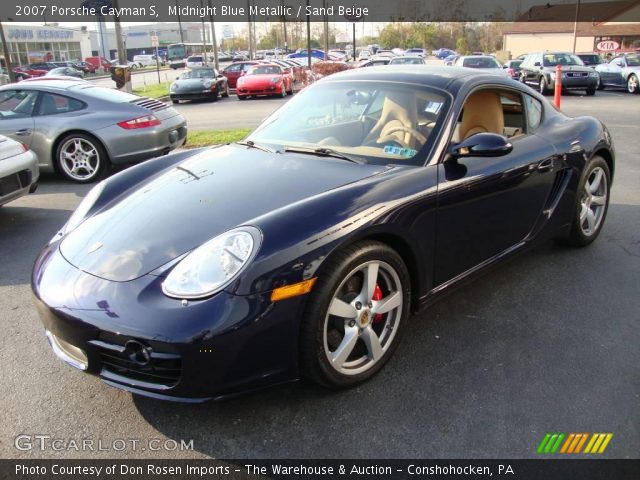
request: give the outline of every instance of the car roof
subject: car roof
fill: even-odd
[[[422,84],[445,90],[458,90],[461,85],[468,82],[479,81],[485,78],[493,83],[506,83],[507,77],[501,77],[491,73],[482,74],[476,69],[430,65],[389,65],[377,67],[361,68],[352,69],[325,77],[322,81],[328,82],[344,80],[365,81],[370,80],[417,84]]]
[[[2,87],[2,89],[40,89],[44,88],[58,90],[66,90],[79,85],[86,85],[90,83],[85,80],[79,79],[72,77],[66,77],[62,78],[58,77],[38,77],[36,78],[24,80],[18,84],[9,84]]]

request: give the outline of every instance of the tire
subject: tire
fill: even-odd
[[[594,96],[596,92],[596,88],[590,88],[586,90],[586,95],[589,96]]]
[[[638,78],[636,74],[631,74],[627,80],[627,91],[632,94],[636,94],[640,93],[640,86]]]
[[[408,319],[411,296],[408,270],[401,258],[394,250],[382,243],[374,241],[364,241],[345,248],[328,260],[309,299],[301,325],[300,347],[302,372],[304,377],[329,388],[348,388],[364,382],[373,376],[382,368],[396,349]],[[394,302],[391,310],[376,314],[376,308],[386,300]],[[373,282],[365,282],[366,275],[376,274]],[[376,288],[366,288],[365,284]]]
[[[74,182],[84,184],[93,182],[101,178],[107,169],[109,162],[105,149],[102,146],[94,137],[83,133],[72,133],[62,138],[57,144],[55,158],[56,166],[65,178]]]
[[[539,82],[539,93],[542,95],[548,95],[550,92],[546,80],[544,76],[541,76]]]
[[[222,97],[227,98],[229,98],[229,88],[228,83],[225,83],[225,89],[223,93],[222,92]]]
[[[238,100],[246,100],[246,96],[244,95],[237,95]]]
[[[574,216],[572,220],[570,233],[565,239],[561,239],[562,243],[574,247],[583,247],[590,244],[598,237],[606,218],[610,196],[610,173],[608,165],[603,158],[596,155],[585,168],[580,178],[575,204]],[[596,182],[596,177],[600,177],[599,183]],[[587,185],[591,186],[588,190]]]

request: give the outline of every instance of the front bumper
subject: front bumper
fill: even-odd
[[[17,155],[0,161],[0,205],[7,203],[31,192],[35,191],[39,177],[38,159],[34,152],[29,150]]]
[[[261,86],[257,87],[237,86],[236,89],[236,94],[239,95],[253,96],[260,95],[273,95],[282,94],[283,88],[284,88],[282,84],[274,84],[276,85]]]
[[[217,98],[218,94],[216,89],[212,90],[208,89],[202,89],[197,91],[175,92],[170,92],[170,100],[188,100],[209,99],[213,99]]]
[[[597,88],[598,78],[596,77],[567,77],[563,76],[561,80],[561,86],[563,90],[580,90],[593,89]],[[555,79],[550,79],[550,87],[553,88],[555,87]]]
[[[270,293],[239,297],[223,291],[206,300],[184,302],[166,297],[161,291],[162,277],[147,275],[128,282],[110,282],[80,271],[65,260],[55,243],[45,248],[34,264],[32,284],[37,310],[50,339],[57,340],[75,360],[85,364],[86,372],[99,376],[109,385],[150,397],[183,401],[202,401],[236,394],[298,379],[298,320],[304,296],[271,304]],[[68,363],[73,363],[58,352],[58,356]],[[81,350],[82,354],[76,353],[69,345]]]
[[[111,126],[101,129],[96,132],[108,150],[110,161],[114,164],[126,164],[137,163],[155,157],[166,154],[175,149],[180,147],[185,143],[187,134],[187,126],[186,121],[182,115],[175,115],[161,120],[161,124],[154,127],[140,129],[126,130],[116,125]]]

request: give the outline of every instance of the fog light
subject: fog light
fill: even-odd
[[[74,367],[81,370],[87,370],[88,366],[88,358],[83,350],[57,337],[46,329],[45,334],[54,352],[61,360]]]

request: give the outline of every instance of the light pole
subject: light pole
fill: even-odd
[[[216,34],[214,20],[211,12],[209,16],[211,31],[211,43],[213,47],[214,61],[215,69],[219,71],[219,65],[218,54]],[[210,13],[212,10],[211,0],[208,0]]]
[[[577,36],[578,20],[579,16],[580,4],[580,0],[576,0],[576,7],[574,23],[573,42],[573,53],[575,54],[576,50]]]
[[[13,83],[16,81],[15,75],[12,68],[11,63],[10,55],[7,43],[5,38],[4,29],[0,20],[0,40],[2,43],[5,65],[10,82]]]
[[[308,67],[310,70],[312,66],[311,61],[311,47],[310,24],[310,15],[307,13],[306,20],[307,34],[307,53]],[[307,7],[307,11],[308,13],[309,12],[310,0],[307,0],[306,3]]]
[[[175,4],[176,6],[179,29],[180,41],[182,43],[184,43],[184,38],[182,26],[181,17],[179,9],[178,0],[175,0]]]

